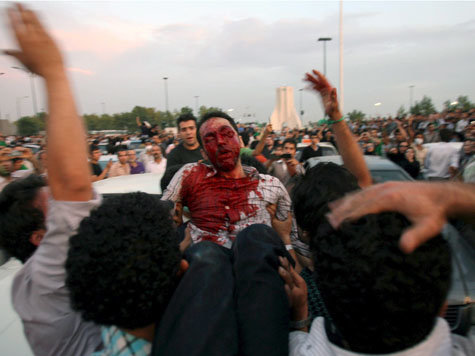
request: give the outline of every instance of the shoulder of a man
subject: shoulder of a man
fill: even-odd
[[[28,260],[14,278],[11,292],[13,305],[23,322],[26,336],[35,354],[49,355],[60,354],[76,354],[72,352],[92,352],[100,343],[99,328],[93,324],[82,321],[80,315],[72,310],[69,299],[69,295],[65,283],[66,275],[64,266],[66,261],[70,235],[74,234],[77,228],[84,217],[89,216],[90,211],[101,203],[101,196],[96,194],[92,200],[83,202],[73,202],[49,200],[48,215],[46,225],[47,232],[34,254]]]

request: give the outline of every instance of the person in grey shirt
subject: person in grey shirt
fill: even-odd
[[[65,284],[65,262],[70,237],[84,217],[89,215],[89,211],[100,204],[100,197],[93,193],[90,177],[91,173],[87,158],[87,148],[83,123],[77,114],[61,53],[34,13],[19,4],[8,10],[12,30],[19,45],[19,50],[9,50],[4,52],[17,58],[27,69],[45,79],[49,105],[47,129],[48,178],[49,188],[41,188],[43,183],[35,181],[35,177],[28,178],[31,186],[25,186],[24,182],[17,182],[12,186],[8,185],[0,195],[1,216],[0,227],[1,244],[15,257],[20,259],[25,264],[14,278],[12,289],[12,300],[14,308],[22,320],[26,337],[35,355],[88,355],[102,347],[99,327],[90,322],[86,322],[71,308],[68,291]],[[71,131],[75,135],[64,135]]]

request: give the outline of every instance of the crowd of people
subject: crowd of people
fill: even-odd
[[[105,138],[86,135],[76,108],[60,50],[33,12],[18,4],[9,10],[9,19],[20,50],[5,52],[45,79],[49,108],[46,145],[36,159],[17,139],[6,138],[9,147],[2,149],[3,189],[0,194],[0,246],[24,264],[12,284],[12,303],[23,323],[26,338],[35,355],[351,355],[374,354],[403,355],[472,355],[475,348],[468,338],[452,334],[443,316],[451,278],[451,253],[447,242],[439,233],[449,217],[473,218],[475,207],[475,186],[467,182],[417,182],[374,185],[362,152],[374,149],[400,163],[412,144],[420,145],[421,118],[393,121],[372,120],[363,127],[345,122],[339,107],[336,90],[318,70],[306,74],[306,82],[321,99],[328,120],[312,130],[284,130],[277,134],[269,124],[259,132],[255,126],[238,125],[226,112],[209,112],[198,120],[188,113],[177,120],[180,142],[164,133],[151,131],[145,122],[137,119],[145,150],[140,156],[126,144],[135,138],[127,136],[108,139],[108,146],[119,158],[101,171],[99,143]],[[125,174],[137,174],[145,172],[163,173],[161,198],[138,192],[103,199],[93,188],[92,181]],[[335,144],[345,166],[324,162],[306,170],[296,157],[297,143],[308,139],[302,160],[321,155],[318,143],[324,140]],[[454,135],[445,136],[450,128],[439,123],[428,134],[448,143]],[[474,125],[468,122],[462,133],[467,143],[474,136]],[[437,159],[431,148],[424,162]],[[310,299],[318,299],[321,307],[312,309]],[[455,175],[452,164],[450,152],[449,177]],[[446,176],[428,175],[435,180],[447,180]],[[41,137],[30,137],[27,141],[40,143]],[[307,287],[313,283],[318,288],[310,292]]]

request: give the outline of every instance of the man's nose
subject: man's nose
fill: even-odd
[[[223,135],[219,135],[218,133],[217,137],[217,141],[218,145],[221,145],[225,143],[227,138]]]

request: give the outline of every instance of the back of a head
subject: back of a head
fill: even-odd
[[[447,243],[441,236],[435,237],[410,254],[403,253],[399,247],[399,240],[402,233],[410,224],[406,218],[396,213],[385,213],[377,215],[369,215],[352,224],[344,223],[337,232],[326,222],[319,226],[311,241],[311,248],[314,255],[315,267],[315,277],[326,306],[335,326],[350,349],[355,352],[384,354],[407,349],[419,343],[427,337],[433,328],[437,317],[445,300],[450,285],[451,267],[450,249]]]
[[[452,138],[453,132],[451,130],[447,129],[440,129],[439,133],[441,141],[446,142],[450,142],[450,141]]]
[[[45,186],[45,180],[39,176],[31,175],[23,179],[11,182],[4,188],[0,194],[0,246],[6,250],[11,255],[24,262],[35,252],[36,246],[30,240],[32,233],[37,230],[45,228],[45,217],[41,209],[33,206],[34,201],[37,196],[40,189]]]
[[[121,328],[134,329],[146,326],[158,320],[162,314],[176,286],[180,259],[180,254],[168,205],[163,203],[155,196],[136,192],[106,199],[98,208],[92,211],[90,217],[84,219],[79,226],[77,234],[71,237],[66,267],[67,276],[66,284],[70,291],[71,303],[74,309],[80,312],[85,320],[104,325],[114,325]]]
[[[329,163],[320,163],[310,169],[307,169],[305,175],[299,177],[292,191],[293,208],[297,223],[301,229],[312,234],[318,225],[324,220],[324,216],[328,211],[328,203],[341,197],[350,192],[360,189],[356,179],[347,169],[331,162]]]

